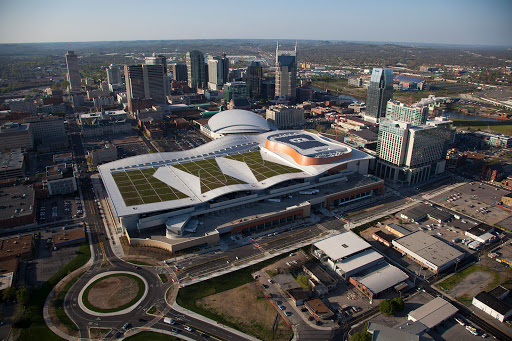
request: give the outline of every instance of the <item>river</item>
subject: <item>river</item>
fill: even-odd
[[[496,119],[479,116],[469,115],[461,113],[458,113],[445,111],[441,116],[448,117],[446,118],[453,119],[460,119],[478,121],[488,121],[499,122],[503,122],[503,120]]]

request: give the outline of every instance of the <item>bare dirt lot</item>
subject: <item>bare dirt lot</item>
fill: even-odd
[[[242,325],[246,331],[260,339],[265,340],[272,340],[272,326],[277,313],[275,308],[269,302],[253,282],[218,294],[205,297],[198,301],[198,305],[215,312],[231,322]],[[292,335],[292,329],[280,318],[279,324],[274,340],[289,340]]]
[[[454,297],[458,297],[466,294],[471,297],[475,296],[487,287],[493,279],[493,277],[491,273],[481,271],[477,271],[470,274],[460,283],[456,287],[449,291],[449,294]]]
[[[111,309],[116,308],[128,303],[135,298],[138,292],[139,288],[138,284],[135,279],[125,276],[117,276],[113,277],[110,277],[100,281],[93,286],[90,290],[87,297],[88,301],[94,306],[101,309]]]

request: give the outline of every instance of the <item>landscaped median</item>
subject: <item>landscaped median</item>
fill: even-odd
[[[143,298],[147,292],[147,284],[140,276],[127,272],[120,271],[112,274],[100,275],[87,284],[85,288],[80,294],[80,302],[84,307],[92,312],[103,314],[114,313],[123,311],[133,306]]]

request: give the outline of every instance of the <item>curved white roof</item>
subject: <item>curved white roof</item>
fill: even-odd
[[[262,117],[250,111],[237,109],[223,111],[216,114],[208,121],[208,125],[213,132],[221,134],[231,134],[254,133],[263,133],[271,130],[271,129],[267,121]]]
[[[100,175],[118,216],[125,216],[193,206],[232,192],[262,190],[292,179],[305,179],[306,184],[308,180],[342,164],[373,158],[354,148],[351,156],[325,164],[315,165],[301,165],[296,163],[293,158],[285,153],[270,151],[264,147],[268,137],[277,133],[272,131],[267,133],[246,135],[240,134],[232,134],[215,140],[190,150],[144,154],[109,162],[98,167]],[[271,170],[284,169],[281,171],[269,172],[261,170],[259,158],[268,163]],[[217,179],[214,183],[207,184],[205,169],[209,169]],[[314,135],[304,131],[279,131],[284,134]],[[125,198],[139,199],[143,202],[125,202]],[[193,162],[199,162],[200,171],[195,167],[189,168]],[[296,168],[296,171],[289,171],[282,166]],[[259,153],[259,157],[250,156],[246,153]],[[152,188],[153,184],[159,185],[158,192]],[[126,178],[127,174],[135,178],[136,184],[131,179]],[[145,193],[152,190],[156,192],[149,195]],[[346,145],[333,141],[342,147]],[[147,173],[135,175],[139,171]],[[151,200],[150,196],[160,196]],[[125,180],[117,178],[124,175]]]

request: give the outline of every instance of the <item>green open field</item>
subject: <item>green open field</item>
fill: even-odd
[[[295,168],[282,165],[272,162],[264,161],[259,150],[252,152],[228,156],[226,158],[246,163],[255,176],[258,181],[261,181],[271,177],[283,174],[291,173],[302,172],[302,170]]]
[[[222,172],[214,158],[208,159],[185,163],[177,165],[173,165],[173,167],[196,176],[199,177],[201,184],[201,194],[217,188],[230,185],[239,184],[245,184],[245,182],[227,175]]]
[[[150,168],[146,169],[123,172],[111,173],[127,207],[130,206],[153,203],[157,202],[168,201],[186,198],[187,196],[181,192],[171,187],[152,176],[156,172],[156,168]]]
[[[456,128],[465,130],[474,131],[484,131],[504,134],[507,135],[512,135],[512,121],[505,121],[501,122],[495,121],[484,121],[470,120],[456,119],[452,119]]]

